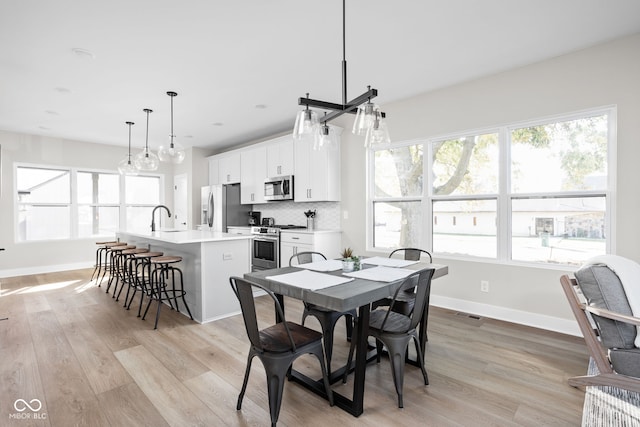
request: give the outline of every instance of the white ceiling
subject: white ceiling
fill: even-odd
[[[310,92],[312,98],[341,103],[342,1],[260,0],[13,0],[0,3],[0,130],[120,145],[127,145],[127,121],[136,121],[133,131],[133,146],[144,146],[145,107],[154,110],[150,117],[150,144],[153,148],[168,140],[170,125],[170,90],[179,93],[174,100],[174,123],[177,140],[186,146],[208,147],[216,150],[289,130],[293,124],[298,98]],[[348,0],[346,7],[346,57],[348,64],[348,98],[354,98],[371,85],[380,92],[376,102],[382,105],[423,92],[557,56],[640,31],[640,0]],[[73,48],[87,49],[94,57],[74,53]]]

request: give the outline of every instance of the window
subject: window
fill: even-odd
[[[119,229],[119,204],[120,200],[119,181],[119,175],[114,173],[84,172],[77,172],[78,230],[78,237],[92,237],[113,234]]]
[[[56,168],[31,165],[16,165],[17,219],[16,241],[31,241],[112,236],[121,227],[131,229],[149,227],[152,208],[160,202],[161,176],[129,176],[122,182],[118,173]],[[123,184],[124,191],[120,191]]]
[[[615,141],[609,130],[615,122],[615,109],[605,109],[520,124],[513,124],[489,130],[469,132],[373,150],[370,171],[370,212],[373,224],[369,247],[385,250],[397,247],[422,247],[440,255],[487,258],[505,261],[578,265],[591,256],[607,253],[611,213],[608,201],[611,193],[609,152]]]
[[[420,242],[420,231],[423,221],[422,203],[423,183],[423,144],[418,144],[377,151],[374,154],[373,218],[374,228],[374,246],[388,248],[403,246],[408,247],[418,246]]]
[[[49,169],[34,167],[18,167],[16,173],[17,197],[18,195],[17,237],[19,241],[53,239],[68,239],[71,235],[71,190],[70,171],[62,169]]]
[[[161,184],[159,176],[125,176],[125,211],[127,227],[130,229],[144,229],[149,227],[151,223],[151,215],[153,208],[160,203],[160,192]]]

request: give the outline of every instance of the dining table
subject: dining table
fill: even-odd
[[[395,265],[381,257],[372,257],[361,261],[361,270],[352,272],[344,272],[334,260],[251,272],[244,274],[244,278],[259,284],[274,293],[284,310],[284,296],[340,312],[357,309],[358,319],[351,338],[356,340],[355,364],[351,366],[346,364],[331,374],[330,380],[331,384],[342,380],[345,370],[354,371],[353,392],[350,398],[333,390],[334,404],[357,418],[363,413],[366,366],[369,361],[376,360],[375,352],[368,342],[368,329],[371,303],[392,296],[394,292],[404,281],[407,276],[423,269],[435,269],[432,280],[448,274],[448,266],[419,261],[403,262],[399,259]],[[290,379],[324,398],[328,398],[322,379],[314,379],[292,368]],[[419,344],[424,355],[426,343],[426,333],[427,309],[419,326]],[[283,321],[276,316],[276,322]]]

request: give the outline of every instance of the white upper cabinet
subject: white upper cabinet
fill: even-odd
[[[266,152],[267,172],[266,178],[288,175],[292,175],[294,172],[294,143],[291,135],[287,135],[282,137],[274,139],[268,143]]]
[[[241,186],[241,204],[265,203],[264,196],[264,181],[266,177],[266,162],[265,158],[267,154],[267,148],[263,146],[256,148],[243,150],[240,154]]]
[[[216,185],[220,184],[219,160],[218,156],[213,156],[208,158],[209,170],[209,185]]]
[[[218,166],[219,172],[219,184],[224,184],[239,183],[241,178],[240,152],[233,152],[233,153],[217,156],[219,164]]]
[[[313,141],[309,139],[299,141],[295,141],[294,150],[295,169],[294,178],[294,202],[340,201],[340,139],[338,139],[338,145],[336,149],[329,149],[325,148],[318,150],[313,150]]]

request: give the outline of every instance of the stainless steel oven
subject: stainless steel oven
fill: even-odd
[[[278,229],[263,227],[252,227],[252,233],[254,236],[252,244],[252,270],[254,271],[278,268],[280,265],[280,238]]]

